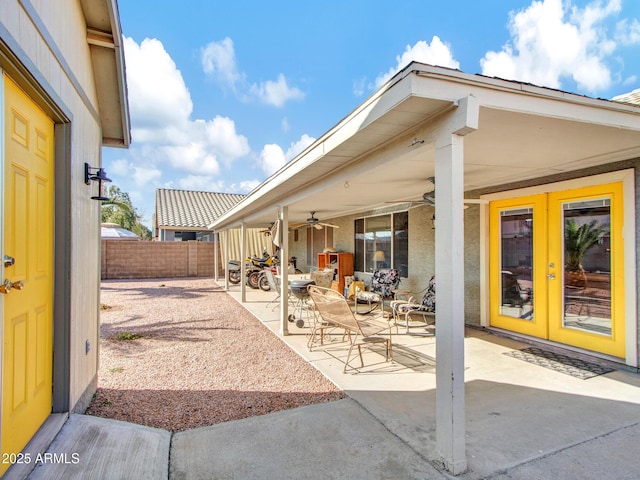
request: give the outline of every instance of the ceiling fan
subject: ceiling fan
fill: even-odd
[[[429,190],[421,195],[423,196],[416,198],[415,196],[410,198],[389,202],[384,203],[403,204],[407,203],[411,204],[408,208],[413,208],[419,206],[425,205],[430,206],[435,206],[435,177],[431,177],[426,180],[431,184]],[[476,199],[464,199],[464,204],[483,204],[488,202],[486,200]],[[469,207],[465,205],[465,209]]]
[[[322,229],[323,227],[338,228],[339,226],[328,223],[322,222],[317,218],[315,216],[316,211],[310,211],[311,217],[306,219],[306,223],[297,224],[292,226],[293,229],[296,229],[309,226],[313,227],[317,229]]]

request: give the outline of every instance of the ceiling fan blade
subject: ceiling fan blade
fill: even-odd
[[[323,228],[322,224],[318,223],[317,223],[313,225],[314,228],[320,230]]]
[[[318,225],[321,225],[326,227],[335,228],[339,228],[339,226],[332,224],[321,222],[320,221]]]
[[[306,223],[298,223],[289,225],[289,230],[293,229],[293,230],[309,226],[308,223],[304,222]]]

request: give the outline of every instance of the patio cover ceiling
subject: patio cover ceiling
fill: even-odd
[[[640,107],[606,100],[596,99],[521,83],[479,76],[413,62],[400,72],[356,109],[294,159],[265,181],[232,209],[215,221],[209,228],[220,230],[237,227],[244,222],[247,227],[267,226],[275,220],[278,206],[288,206],[289,223],[304,222],[312,210],[322,220],[386,206],[387,202],[418,198],[432,187],[427,179],[434,175],[434,132],[445,115],[457,107],[458,100],[473,94],[480,105],[479,129],[465,137],[464,184],[468,191],[634,158],[640,157]]]

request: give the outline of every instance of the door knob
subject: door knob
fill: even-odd
[[[0,285],[0,293],[4,294],[8,294],[11,289],[14,288],[17,290],[21,290],[24,288],[24,284],[22,280],[17,282],[12,282],[11,280],[7,279],[6,279],[4,283]]]
[[[548,274],[547,277],[547,278],[551,280],[555,279],[555,274],[551,273],[552,274]]]
[[[15,264],[15,260],[14,258],[7,255],[4,255],[3,262],[4,260],[4,266],[5,268],[11,266],[12,266]]]

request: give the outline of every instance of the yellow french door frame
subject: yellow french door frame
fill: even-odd
[[[624,266],[623,211],[623,187],[621,183],[608,184],[549,193],[549,262],[557,267],[549,270],[555,277],[555,281],[550,281],[549,296],[549,310],[550,314],[549,331],[549,340],[571,345],[617,357],[625,358],[625,311]],[[611,332],[610,336],[564,327],[564,287],[563,283],[564,247],[563,203],[593,200],[609,197],[610,202],[611,306]]]
[[[625,247],[623,239],[624,219],[624,182],[609,183],[540,193],[512,198],[504,198],[489,202],[489,274],[490,286],[489,325],[519,333],[553,341],[621,358],[626,358],[626,335],[628,328],[625,321]],[[564,327],[564,229],[562,211],[563,203],[596,199],[605,197],[611,199],[611,309],[612,325],[610,336]],[[500,211],[533,208],[533,320],[527,320],[499,314],[502,300]]]

